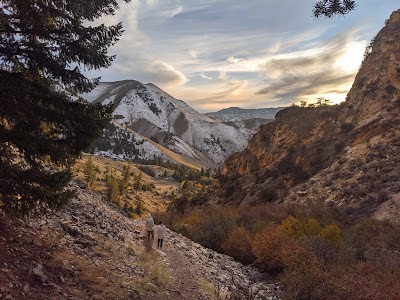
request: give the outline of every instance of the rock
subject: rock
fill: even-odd
[[[128,296],[128,299],[131,300],[141,300],[141,298],[140,293],[136,290],[132,291]]]
[[[80,180],[75,180],[76,185],[81,189],[85,190],[86,188],[87,190],[87,184],[84,182]]]
[[[47,276],[43,273],[43,265],[39,264],[38,266],[32,269],[32,272],[33,278],[43,284],[47,284],[48,280]]]
[[[149,282],[144,285],[144,289],[149,292],[156,292],[158,289],[157,285],[154,284],[150,282]]]
[[[28,284],[25,284],[23,288],[23,291],[26,295],[29,291],[29,289],[30,289]]]
[[[300,191],[296,191],[296,194],[300,196],[304,196],[308,194],[308,191],[298,190]]]
[[[74,226],[72,226],[66,222],[62,222],[61,225],[65,232],[66,232],[72,236],[75,237],[79,235],[80,235],[80,231]]]

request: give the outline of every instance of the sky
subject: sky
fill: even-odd
[[[358,0],[356,10],[344,17],[340,16],[332,19],[316,19],[312,17],[312,7],[315,0],[133,0],[127,4],[123,2],[116,16],[99,19],[95,24],[111,25],[122,21],[125,30],[119,42],[108,51],[117,57],[110,68],[86,72],[87,77],[101,77],[101,81],[113,81],[131,79],[146,83],[153,83],[176,98],[184,101],[200,112],[216,111],[226,107],[259,108],[285,106],[302,101],[314,102],[316,98],[323,97],[336,104],[344,101],[363,58],[364,49],[383,26],[393,11],[400,8],[399,0]]]

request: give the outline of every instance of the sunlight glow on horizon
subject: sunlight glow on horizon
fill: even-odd
[[[100,72],[95,70],[84,72],[90,78],[102,77],[102,81],[135,80],[144,83],[153,83],[176,98],[182,100],[202,112],[234,106],[249,108],[288,106],[292,103],[304,100],[311,102],[322,96],[335,104],[343,102],[361,63],[366,43],[384,26],[384,21],[397,6],[392,2],[384,0],[378,7],[368,2],[362,4],[352,15],[341,18],[315,20],[310,17],[312,3],[304,0],[294,2],[287,0],[240,2],[233,4],[229,1],[175,0],[168,1],[148,0],[143,1],[133,1],[127,4],[112,17],[99,20],[105,24],[123,22],[125,32],[118,43],[110,49],[110,55],[117,55],[111,67]]]

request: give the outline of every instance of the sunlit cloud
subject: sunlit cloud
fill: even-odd
[[[90,77],[102,76],[102,81],[113,81],[125,79],[134,79],[145,83],[152,82],[175,97],[183,100],[201,111],[224,108],[228,106],[257,107],[288,105],[293,102],[324,97],[337,103],[345,98],[361,62],[365,46],[381,27],[391,11],[397,8],[393,1],[383,0],[379,7],[363,2],[351,16],[329,20],[314,20],[311,16],[312,3],[308,0],[262,0],[244,1],[216,0],[201,1],[195,0],[136,0],[122,5],[116,15],[98,20],[96,24],[116,24],[122,20],[125,31],[119,42],[109,50],[117,57],[109,69],[85,73]]]
[[[365,46],[362,42],[353,42],[355,35],[353,31],[347,31],[334,37],[326,43],[315,48],[276,56],[265,62],[264,66],[265,82],[266,86],[257,92],[270,98],[288,102],[296,102],[302,100],[310,100],[322,96],[331,98],[336,103],[344,99],[353,81],[358,68],[361,63],[363,50]]]
[[[149,71],[156,82],[167,85],[181,85],[187,82],[187,79],[185,75],[179,71],[174,68],[173,66],[161,61],[155,61],[150,65],[149,70]]]
[[[239,95],[242,90],[248,85],[248,81],[246,80],[234,80],[236,81],[231,81],[224,83],[219,86],[219,88],[214,88],[219,90],[218,91],[210,94],[205,98],[200,98],[192,101],[199,103],[199,102],[220,100],[225,98]],[[232,101],[232,98],[229,100]]]

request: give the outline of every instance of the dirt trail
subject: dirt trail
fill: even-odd
[[[201,300],[212,299],[202,289],[195,274],[191,269],[191,265],[187,258],[183,254],[170,249],[160,253],[161,256],[165,255],[164,259],[169,267],[169,269],[172,280],[170,284],[160,291],[146,295],[143,299],[146,300],[185,299],[197,299]]]
[[[98,195],[87,190],[78,190],[78,197],[70,200],[69,204],[59,210],[25,222],[12,220],[0,212],[0,299],[32,299],[77,300],[86,299],[101,300],[105,299],[160,300],[191,299],[210,300],[215,299],[215,292],[217,285],[221,292],[239,292],[244,288],[251,287],[256,299],[279,300],[279,286],[263,281],[263,275],[250,266],[242,266],[229,257],[205,248],[181,235],[167,229],[165,244],[162,251],[156,250],[156,241],[149,250],[145,244],[144,220],[133,220],[121,214],[121,210]],[[172,278],[168,282],[168,274]]]
[[[141,299],[147,300],[188,299],[208,300],[212,297],[201,287],[201,279],[196,274],[193,269],[194,266],[181,250],[172,243],[167,237],[162,250],[157,249],[157,240],[156,238],[150,246],[146,241],[144,244],[144,251],[158,258],[156,263],[162,264],[169,271],[167,271],[171,277],[170,284],[154,293],[149,293]]]

